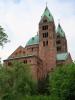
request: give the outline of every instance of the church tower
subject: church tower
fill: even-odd
[[[56,40],[55,25],[54,20],[52,15],[49,10],[47,6],[46,7],[42,16],[41,15],[41,19],[39,23],[39,56],[41,60],[42,60],[45,65],[44,66],[45,69],[44,70],[48,72],[49,71],[53,70],[53,69],[56,65]]]
[[[67,47],[67,42],[66,38],[65,33],[62,28],[60,24],[59,23],[56,31],[56,41],[57,53],[61,53],[65,52],[63,53],[68,52]]]

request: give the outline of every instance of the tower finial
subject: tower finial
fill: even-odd
[[[58,24],[60,24],[60,19],[58,19]]]
[[[46,9],[47,7],[47,0],[46,2]]]
[[[58,19],[58,25],[60,28],[60,19]]]

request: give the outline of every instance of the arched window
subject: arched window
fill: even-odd
[[[46,46],[48,46],[48,41],[46,41]]]
[[[48,25],[44,25],[46,26],[42,26],[42,30],[48,30]]]
[[[46,23],[47,21],[47,19],[44,19],[43,22]]]
[[[25,63],[23,64],[27,64],[27,60],[22,61]]]
[[[43,38],[47,38],[48,36],[48,32],[44,32],[46,33],[43,33]]]
[[[55,42],[58,44],[61,44],[61,41],[59,40]]]
[[[57,35],[57,38],[60,38],[60,35]]]
[[[43,45],[45,48],[45,41],[43,41]]]
[[[48,39],[47,41],[43,41],[43,47],[48,46]]]
[[[60,52],[61,50],[61,46],[59,46],[58,48],[57,46],[57,51]]]

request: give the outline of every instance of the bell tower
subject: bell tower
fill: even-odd
[[[43,70],[47,71],[47,73],[52,70],[53,70],[53,69],[56,65],[56,39],[55,26],[53,17],[50,12],[47,6],[46,7],[42,16],[41,15],[41,19],[39,23],[39,56],[42,61],[43,61],[45,69]]]
[[[67,47],[67,40],[65,34],[65,33],[62,28],[60,24],[59,23],[56,31],[56,41],[57,49],[57,53],[62,53],[65,52],[63,53],[68,52]]]

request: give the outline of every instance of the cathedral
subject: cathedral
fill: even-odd
[[[56,30],[54,19],[47,6],[46,7],[43,14],[42,14],[41,18],[39,22],[39,25],[38,34],[33,37],[30,39],[28,41],[25,47],[20,46],[5,60],[4,61],[5,64],[9,66],[11,66],[11,65],[13,61],[17,61],[21,62],[25,64],[30,64],[30,67],[33,77],[34,78],[38,80],[42,78],[46,77],[46,76],[49,72],[53,71],[54,68],[58,66],[60,66],[61,68],[62,65],[72,63],[72,59],[70,53],[68,51],[67,46],[67,42],[66,38],[65,33],[62,28],[60,24],[59,23],[57,28]]]

